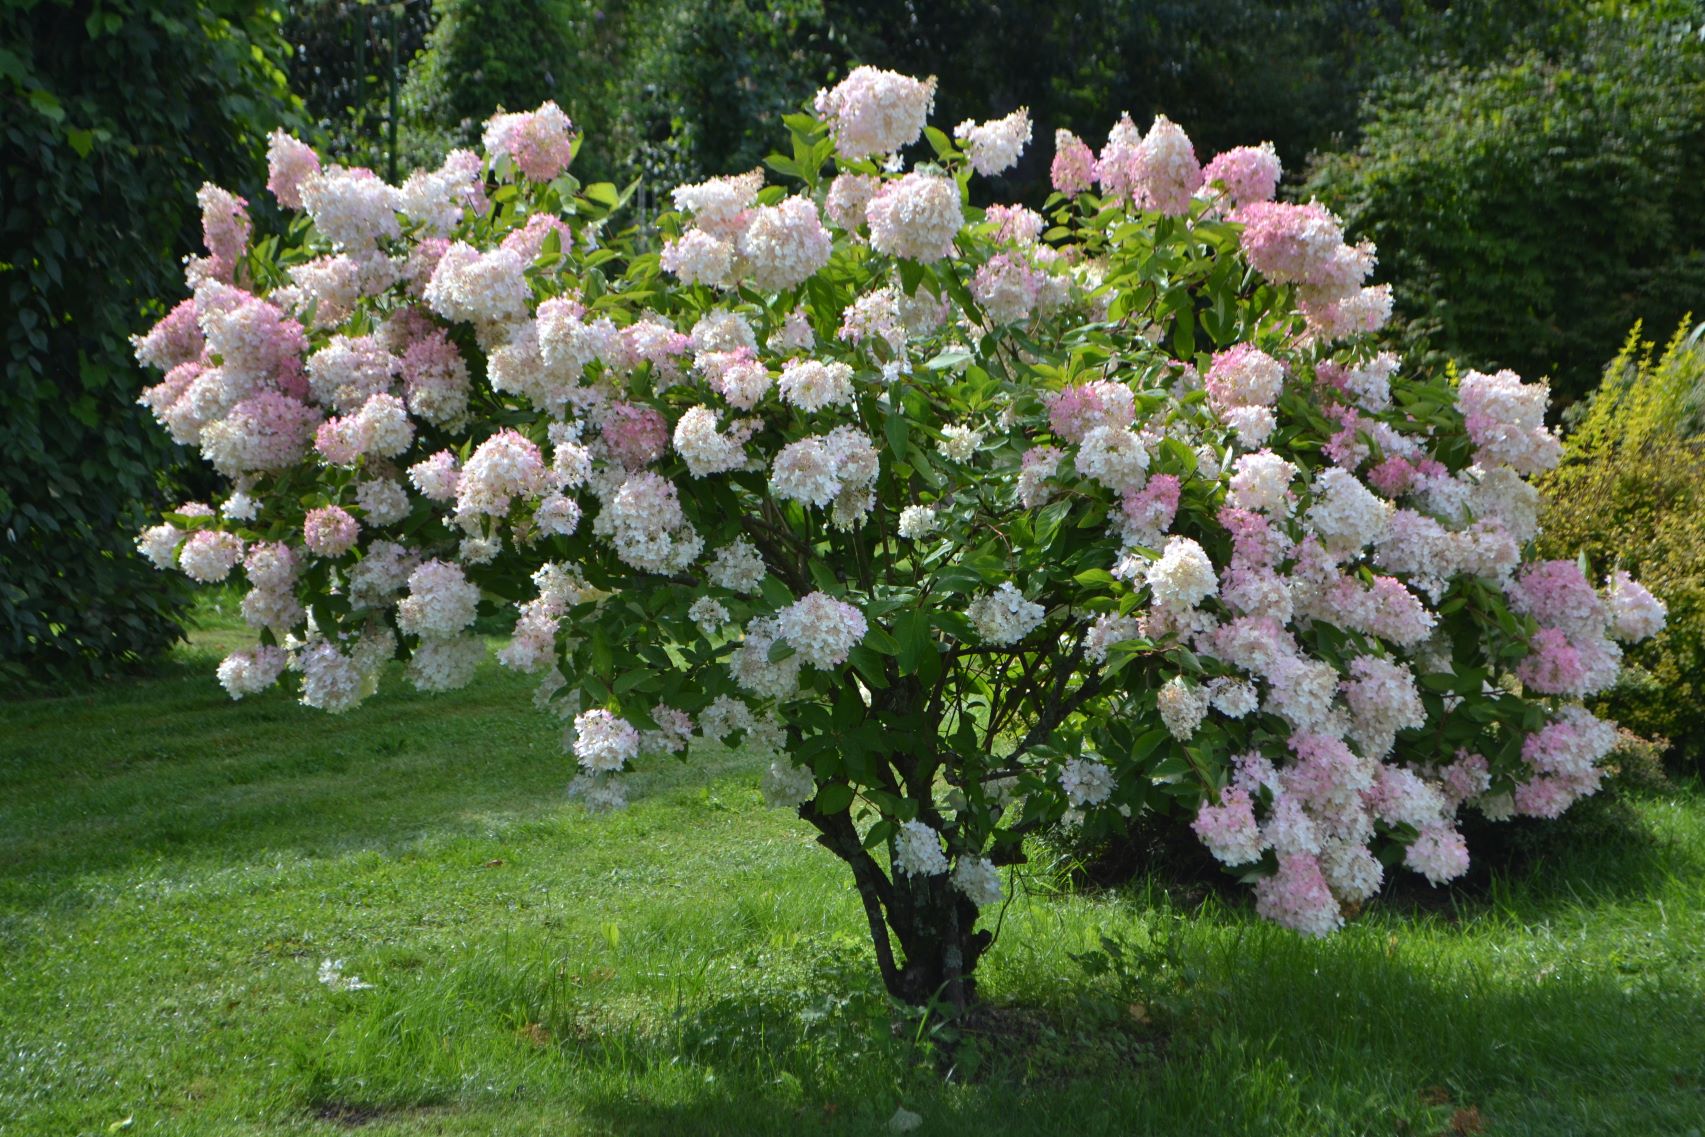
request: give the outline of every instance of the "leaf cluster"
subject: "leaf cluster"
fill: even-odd
[[[1684,319],[1661,353],[1634,327],[1574,431],[1566,439],[1565,463],[1544,481],[1545,503],[1541,552],[1553,556],[1573,555],[1578,549],[1601,569],[1623,568],[1635,575],[1669,606],[1668,626],[1654,639],[1631,650],[1622,682],[1602,699],[1602,711],[1640,734],[1670,740],[1672,758],[1695,769],[1705,757],[1705,561],[1705,341],[1701,330]]]

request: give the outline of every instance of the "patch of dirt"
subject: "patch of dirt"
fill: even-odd
[[[1456,1137],[1473,1137],[1486,1131],[1486,1121],[1477,1106],[1470,1105],[1456,1110],[1452,1115],[1449,1123],[1450,1133]]]
[[[381,1107],[364,1106],[340,1102],[329,1102],[319,1105],[314,1111],[315,1119],[351,1129],[360,1128],[384,1117],[389,1111]]]

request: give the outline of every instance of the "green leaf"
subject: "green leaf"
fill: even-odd
[[[897,455],[905,455],[909,429],[908,421],[902,408],[892,405],[887,412],[885,427],[886,438],[892,451]]]
[[[870,648],[861,644],[852,648],[849,654],[849,660],[854,668],[867,684],[874,689],[886,689],[889,684],[884,668],[883,657]]]
[[[619,695],[625,694],[644,683],[655,675],[653,671],[643,668],[638,668],[626,672],[618,677],[614,685],[614,692]]]
[[[1096,568],[1082,571],[1075,574],[1073,578],[1076,582],[1087,587],[1092,586],[1106,587],[1116,585],[1118,580],[1107,570]]]
[[[1035,535],[1037,546],[1043,549],[1050,548],[1073,504],[1070,499],[1063,498],[1045,505],[1038,513],[1035,528]]]
[[[876,848],[888,840],[896,830],[896,825],[893,821],[883,817],[875,823],[863,839],[862,843],[864,848],[869,849]]]
[[[875,623],[871,623],[862,641],[881,655],[896,656],[900,654],[901,648],[900,642],[892,635]]]
[[[1131,747],[1130,758],[1131,762],[1141,762],[1148,758],[1162,742],[1166,741],[1170,736],[1170,732],[1164,728],[1155,728],[1139,737]]]
[[[926,657],[934,657],[936,653],[928,613],[918,608],[913,608],[901,614],[895,624],[899,642],[898,660],[902,676],[918,673]]]
[[[914,296],[919,285],[923,280],[927,271],[923,265],[911,260],[903,260],[897,265],[903,291],[908,296]]]
[[[764,165],[777,173],[789,178],[804,178],[800,165],[794,159],[778,154],[771,154],[764,159]]]
[[[850,785],[842,783],[831,783],[820,787],[814,800],[815,807],[821,813],[828,815],[844,812],[851,804],[854,798],[854,792]]]
[[[29,92],[28,97],[30,104],[40,113],[51,121],[57,123],[62,122],[66,114],[57,97],[45,89],[37,88]]]
[[[1175,356],[1186,361],[1193,359],[1196,350],[1195,337],[1195,320],[1193,308],[1187,305],[1180,307],[1176,313],[1172,336],[1172,340]]]

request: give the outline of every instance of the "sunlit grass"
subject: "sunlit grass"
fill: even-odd
[[[761,806],[753,762],[719,750],[642,775],[628,812],[591,817],[564,799],[570,772],[548,720],[530,707],[527,682],[493,668],[455,697],[417,695],[396,682],[360,712],[338,719],[303,710],[279,694],[232,705],[210,676],[233,631],[215,620],[158,677],[0,707],[0,1134],[98,1134],[131,1117],[131,1132],[441,1134],[881,1133],[899,1105],[923,1115],[922,1133],[1367,1134],[1689,1134],[1705,1115],[1705,796],[1687,787],[1639,798],[1634,829],[1604,834],[1449,904],[1378,904],[1340,936],[1313,943],[1261,924],[1234,898],[1180,911],[1153,886],[1078,895],[1038,876],[1021,882],[983,976],[992,1012],[955,1037],[892,1009],[878,989],[858,907],[838,865],[790,815]],[[1126,961],[1092,977],[1079,960],[1107,935]],[[317,977],[326,958],[373,987],[334,991]]]

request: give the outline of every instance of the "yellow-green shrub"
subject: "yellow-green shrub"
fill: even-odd
[[[1625,567],[1669,606],[1668,629],[1630,652],[1623,680],[1604,700],[1604,712],[1643,735],[1669,738],[1673,757],[1695,767],[1705,761],[1705,421],[1705,324],[1688,333],[1688,317],[1659,356],[1636,324],[1576,429],[1567,437],[1565,462],[1545,481],[1544,531],[1540,539],[1544,556],[1565,556],[1582,549],[1597,570]]]

